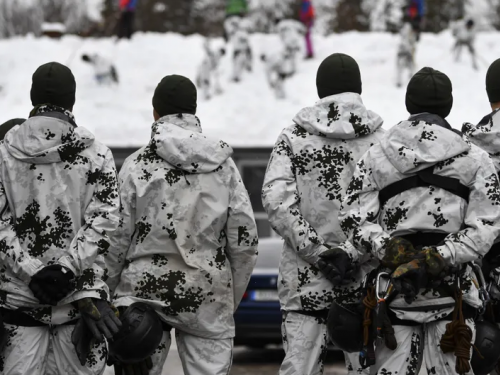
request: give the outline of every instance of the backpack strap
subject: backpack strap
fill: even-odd
[[[379,201],[382,208],[388,200],[408,190],[420,187],[427,187],[434,186],[445,190],[463,199],[468,203],[469,199],[470,189],[461,183],[458,179],[438,175],[433,172],[434,166],[420,171],[415,175],[396,182],[382,189],[379,193]]]

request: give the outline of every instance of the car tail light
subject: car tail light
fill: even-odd
[[[244,300],[248,299],[249,295],[249,293],[247,292],[245,292],[242,299]]]

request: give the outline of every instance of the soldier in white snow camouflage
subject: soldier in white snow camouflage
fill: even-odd
[[[334,54],[326,59],[318,70],[317,83],[320,100],[315,106],[301,110],[294,119],[294,124],[284,129],[276,142],[267,171],[262,194],[264,206],[273,227],[285,240],[281,261],[278,287],[283,317],[283,339],[286,356],[279,371],[282,375],[323,373],[323,365],[328,343],[326,318],[334,297],[346,303],[358,302],[359,295],[355,289],[347,285],[336,289],[335,293],[333,284],[317,269],[321,254],[347,240],[337,219],[340,205],[358,159],[373,145],[378,143],[383,133],[381,129],[383,121],[377,114],[366,109],[361,99],[361,79],[358,65],[351,57],[341,54]],[[349,375],[367,373],[360,369],[357,356],[348,356]],[[348,281],[354,282],[360,278],[358,274]]]
[[[179,76],[167,76],[157,87],[153,100],[155,119],[150,143],[130,156],[125,162],[120,173],[122,208],[122,219],[118,230],[111,236],[114,261],[110,265],[110,288],[115,289],[114,302],[117,307],[126,307],[135,302],[143,302],[153,307],[165,323],[176,329],[179,351],[185,374],[228,374],[231,366],[233,341],[235,331],[233,315],[246,289],[256,260],[258,239],[256,226],[249,198],[236,166],[231,158],[232,150],[225,142],[208,138],[202,134],[200,122],[196,116],[196,89],[189,79]],[[152,357],[153,365],[150,375],[160,375],[170,347],[170,332],[166,331],[156,353]]]
[[[381,343],[376,344],[376,364],[372,369],[373,374],[401,374],[418,375],[424,356],[429,374],[444,374],[471,373],[469,363],[474,337],[474,323],[472,319],[476,309],[482,306],[474,273],[467,263],[483,258],[500,232],[499,221],[500,192],[496,170],[488,154],[469,142],[468,138],[453,130],[446,120],[453,103],[452,86],[447,76],[430,68],[424,68],[413,77],[408,86],[406,100],[407,108],[412,116],[391,129],[380,144],[371,148],[359,162],[347,192],[339,218],[343,230],[356,249],[345,249],[354,260],[371,253],[385,265],[397,268],[393,275],[393,282],[400,293],[390,305],[391,317],[398,346],[394,352]],[[464,333],[462,350],[447,350],[442,339],[445,331],[455,337],[448,327],[456,302],[454,297],[462,294],[464,319],[459,332]]]
[[[88,347],[84,356],[79,360],[72,341],[72,333],[80,314],[79,307],[84,303],[94,308],[96,304],[103,307],[94,311],[97,319],[111,310],[108,305],[109,291],[105,282],[107,271],[103,262],[109,251],[108,234],[118,226],[119,200],[116,173],[113,158],[109,149],[95,140],[89,131],[77,125],[71,111],[74,103],[76,84],[70,70],[58,63],[49,63],[40,67],[34,74],[31,95],[34,108],[27,121],[9,131],[0,145],[0,205],[2,209],[0,224],[0,315],[5,325],[0,324],[0,347],[0,373],[6,375],[41,374],[103,374],[108,350],[103,342]],[[67,275],[75,275],[74,285]]]

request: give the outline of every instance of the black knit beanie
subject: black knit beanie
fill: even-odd
[[[498,59],[492,63],[488,70],[486,78],[486,89],[490,103],[496,103],[500,102],[500,59]]]
[[[445,119],[450,113],[453,105],[452,84],[448,76],[441,72],[428,67],[425,67],[414,75],[408,84],[406,96],[406,106],[409,113],[413,115],[426,112],[438,115]]]
[[[356,61],[351,57],[347,55],[339,53],[335,53],[326,58],[321,64],[317,73],[316,83],[318,95],[322,99],[328,96],[334,95],[346,92],[351,92],[361,94],[362,92],[362,84],[360,70]]]
[[[188,78],[178,75],[171,75],[163,78],[156,88],[152,101],[153,107],[159,115],[161,117],[172,114],[178,114],[183,113],[192,114],[196,114],[197,106],[197,90],[195,86]]]
[[[74,76],[69,68],[56,62],[52,62],[43,65],[38,68],[33,75],[32,80],[31,95],[31,99],[33,106],[44,104],[52,104],[70,110],[72,109],[75,103],[76,83]]]
[[[26,120],[27,119],[18,118],[14,118],[16,119],[11,119],[0,125],[0,141],[4,139],[7,132],[17,125],[19,125],[23,124]]]

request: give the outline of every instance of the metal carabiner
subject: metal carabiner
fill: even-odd
[[[386,272],[381,272],[377,275],[376,284],[376,296],[377,300],[380,300],[386,297],[387,295],[388,290],[391,283],[390,282],[390,274]],[[389,279],[389,281],[386,286],[383,298],[380,294],[381,290],[381,280],[384,276],[385,277]]]
[[[484,275],[481,268],[477,263],[473,262],[472,261],[472,266],[473,270],[475,273],[479,283],[479,296],[483,304],[483,306],[480,310],[480,314],[484,314],[486,310],[487,305],[490,301],[491,300],[490,296],[488,292],[488,288],[490,288],[487,284],[485,280]]]

